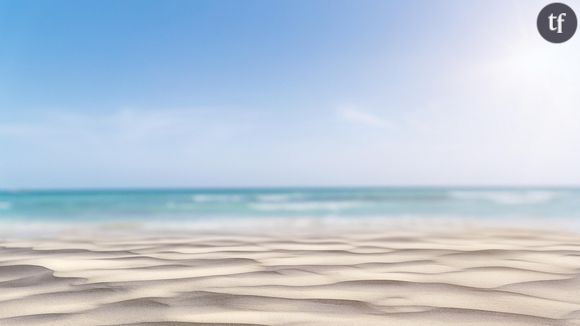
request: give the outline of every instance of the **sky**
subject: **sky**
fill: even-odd
[[[0,189],[61,188],[349,186],[395,186],[580,185],[580,34],[563,44],[552,44],[542,39],[536,29],[536,15],[549,2],[532,0],[438,1],[303,0],[121,1],[112,0],[62,1],[0,0]],[[566,2],[580,14],[580,1]]]

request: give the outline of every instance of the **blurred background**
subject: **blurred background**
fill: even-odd
[[[580,215],[580,192],[573,188],[580,183],[580,91],[579,37],[562,44],[550,44],[539,36],[535,23],[544,1],[298,1],[4,1],[0,2],[0,190],[0,217],[5,220],[57,218],[61,219],[178,218],[229,216],[575,216]]]

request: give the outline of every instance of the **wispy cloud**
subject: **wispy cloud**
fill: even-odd
[[[217,110],[210,108],[189,108],[185,109],[130,109],[104,110],[100,112],[73,112],[62,110],[48,110],[32,116],[0,121],[0,153],[11,153],[11,155],[0,155],[0,185],[14,185],[28,187],[62,186],[79,187],[138,186],[173,185],[177,186],[207,184],[220,176],[214,171],[227,171],[231,163],[231,157],[243,156],[240,140],[251,134],[256,118],[253,110],[242,111],[225,109]]]
[[[234,119],[228,119],[221,116],[208,109],[181,109],[147,110],[121,109],[98,114],[94,113],[74,113],[63,111],[53,111],[48,114],[39,115],[32,119],[21,121],[0,123],[0,134],[6,138],[22,140],[32,139],[36,142],[42,139],[46,142],[52,140],[62,143],[67,142],[80,142],[94,140],[98,142],[115,144],[132,143],[148,143],[155,140],[166,139],[170,142],[188,141],[203,138],[203,140],[228,138],[246,127],[247,121],[242,117],[238,116]]]
[[[367,127],[378,128],[385,128],[390,125],[388,121],[381,117],[372,113],[368,112],[352,106],[345,107],[338,108],[338,113],[341,118],[346,121],[350,123]]]

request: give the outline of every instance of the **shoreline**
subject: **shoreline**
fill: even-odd
[[[317,235],[334,234],[353,231],[358,232],[374,232],[378,230],[389,232],[395,231],[442,232],[448,231],[458,233],[475,229],[520,229],[533,232],[540,231],[573,233],[580,234],[580,222],[570,218],[523,217],[493,218],[446,216],[421,217],[414,215],[396,217],[390,216],[362,217],[358,218],[329,216],[323,217],[244,217],[236,218],[226,217],[206,219],[201,218],[191,219],[168,219],[140,220],[136,219],[83,221],[27,219],[0,220],[0,239],[23,238],[35,239],[52,238],[65,234],[89,234],[107,236],[111,234],[129,235],[134,234],[148,234],[173,235],[181,233],[194,233],[251,234],[308,234]]]

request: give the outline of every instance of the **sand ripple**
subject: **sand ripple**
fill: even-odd
[[[161,236],[143,235],[70,237],[40,240],[0,240],[0,325],[75,325],[165,325],[170,326],[193,325],[503,325],[580,325],[580,236],[567,234],[514,231],[479,230],[459,234],[409,233],[385,236],[388,232],[371,232],[351,234],[276,236],[272,235],[174,234]]]

